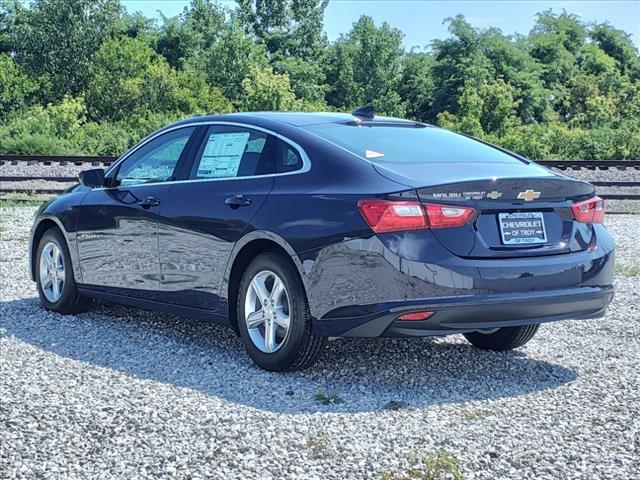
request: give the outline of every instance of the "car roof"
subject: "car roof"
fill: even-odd
[[[213,115],[208,115],[186,119],[175,124],[185,124],[212,121],[226,121],[224,120],[239,122],[245,121],[249,124],[252,120],[282,123],[300,127],[316,124],[353,122],[363,120],[349,113],[329,112],[242,112],[236,113]],[[410,120],[381,116],[376,116],[372,119],[364,119],[369,123],[390,123],[415,124],[416,122]]]

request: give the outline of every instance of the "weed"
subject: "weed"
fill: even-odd
[[[459,469],[458,461],[455,457],[444,450],[441,450],[428,456],[419,468],[413,469],[403,473],[383,472],[380,476],[380,480],[410,480],[414,479],[423,480],[465,480]]]
[[[480,416],[479,415],[478,413],[470,412],[463,412],[462,416],[464,420],[468,422],[472,422],[478,420]]]
[[[386,404],[384,408],[388,410],[392,410],[396,411],[407,408],[408,406],[406,402],[400,401],[391,400]]]
[[[322,393],[317,393],[314,398],[318,403],[325,405],[339,404],[344,403],[344,400],[337,395],[333,394],[329,395]]]
[[[633,277],[640,276],[640,264],[635,263],[630,265],[626,265],[616,264],[615,267],[615,273],[622,276],[629,277]]]
[[[310,448],[314,456],[318,457],[322,455],[324,451],[326,451],[328,446],[330,442],[330,437],[326,434],[316,437],[309,437],[306,443],[308,448]]]

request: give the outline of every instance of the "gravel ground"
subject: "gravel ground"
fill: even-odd
[[[602,478],[621,479],[640,478],[640,276],[638,272],[640,216],[614,215],[606,219],[618,242],[617,294],[605,319],[546,324],[526,347],[506,354],[476,351],[461,338],[374,341],[347,339],[330,342],[315,368],[294,374],[265,373],[253,366],[232,332],[206,323],[102,304],[92,313],[64,317],[41,310],[26,267],[26,247],[33,208],[0,209],[0,305],[1,325],[0,478],[80,478],[371,479],[394,473],[399,478],[441,449],[457,460],[465,479],[527,479]]]

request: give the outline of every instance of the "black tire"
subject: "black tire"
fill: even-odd
[[[92,299],[80,295],[74,281],[73,268],[69,251],[66,241],[61,231],[56,228],[51,228],[44,233],[40,239],[34,260],[35,272],[37,288],[40,300],[43,306],[48,310],[63,314],[77,314],[86,311],[91,305]],[[64,265],[64,282],[61,291],[61,296],[57,301],[53,302],[46,297],[43,291],[40,270],[40,261],[43,249],[48,243],[53,243],[57,245],[60,250],[63,257]]]
[[[485,334],[478,332],[465,333],[464,335],[467,340],[476,347],[482,349],[487,350],[502,351],[514,349],[524,345],[535,335],[539,328],[539,324],[527,325],[512,327],[507,327],[501,328],[494,332]]]
[[[302,282],[297,271],[288,258],[276,252],[268,252],[259,255],[251,262],[244,272],[239,286],[237,310],[238,327],[242,341],[249,355],[256,365],[265,370],[281,372],[299,370],[307,368],[314,364],[326,343],[326,338],[317,335],[313,332],[312,323],[308,302]],[[284,284],[289,303],[288,313],[289,317],[289,329],[279,348],[271,353],[267,353],[259,349],[251,338],[245,318],[245,303],[252,279],[261,272],[274,272]]]

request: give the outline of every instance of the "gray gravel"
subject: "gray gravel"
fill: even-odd
[[[618,242],[617,295],[605,319],[546,324],[526,347],[511,353],[478,352],[458,337],[434,340],[341,340],[330,342],[315,368],[295,374],[269,374],[254,367],[231,331],[204,323],[104,304],[91,313],[67,317],[44,312],[37,303],[35,289],[27,276],[26,245],[33,208],[0,209],[0,309],[2,337],[0,341],[0,470],[2,478],[250,478],[367,479],[393,472],[401,475],[441,448],[457,459],[465,478],[485,479],[640,478],[640,277],[636,271],[640,256],[640,216],[614,215],[606,219]],[[326,405],[315,399],[318,393],[335,400]],[[398,410],[388,409],[392,401],[402,407]]]

